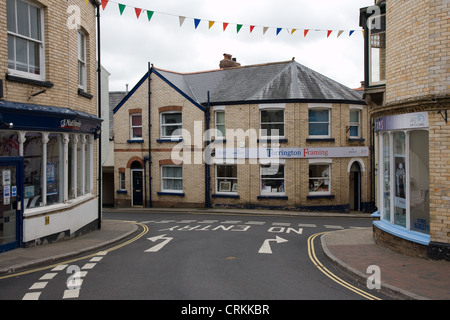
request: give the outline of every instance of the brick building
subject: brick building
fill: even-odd
[[[447,120],[450,104],[449,64],[448,60],[450,43],[449,2],[441,0],[375,1],[374,6],[361,9],[360,24],[365,30],[365,90],[364,95],[375,130],[377,172],[376,183],[378,215],[381,220],[374,223],[374,234],[377,241],[397,251],[415,256],[450,259],[450,125]]]
[[[115,205],[119,207],[138,206],[173,206],[263,208],[278,208],[295,210],[362,211],[370,208],[373,196],[371,188],[371,164],[369,154],[370,135],[367,107],[360,94],[292,60],[258,65],[241,66],[230,55],[225,54],[218,70],[184,74],[159,69],[152,67],[114,109]]]
[[[0,251],[22,246],[36,245],[75,235],[89,229],[96,228],[100,222],[100,212],[97,196],[97,135],[101,122],[97,115],[97,97],[98,79],[96,20],[99,2],[79,0],[0,0],[0,172],[2,184],[0,202]]]

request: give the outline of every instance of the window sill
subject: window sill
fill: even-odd
[[[287,143],[288,141],[288,139],[286,138],[261,138],[257,140],[257,143],[269,143],[274,142],[283,143]]]
[[[326,198],[331,199],[335,197],[335,196],[331,194],[323,194],[321,195],[309,195],[308,194],[307,199],[319,199],[323,198],[324,199],[328,199]]]
[[[256,197],[258,198],[256,199],[260,200],[271,199],[284,200],[288,200],[288,197],[284,195],[260,195]]]
[[[183,138],[160,138],[162,139],[158,139],[155,141],[159,143],[168,142],[182,142],[183,140]]]
[[[366,140],[363,138],[348,138],[348,141],[351,142],[363,142]]]
[[[51,88],[55,85],[52,82],[39,80],[27,78],[19,76],[16,76],[6,73],[5,78],[9,81],[18,82],[28,84],[45,87],[50,88]]]
[[[223,194],[215,193],[217,194],[212,194],[212,198],[230,198],[239,199],[240,197],[239,195],[235,194]]]
[[[376,227],[388,233],[398,237],[406,240],[424,245],[428,245],[430,241],[430,236],[426,234],[406,229],[400,226],[394,225],[382,220],[374,221],[373,224]]]
[[[335,139],[333,138],[308,138],[307,137],[306,142],[335,142]]]
[[[23,217],[25,218],[49,213],[55,211],[66,210],[72,207],[74,207],[97,197],[93,195],[94,194],[89,193],[82,196],[80,196],[74,199],[69,200],[65,203],[60,203],[44,206],[26,209],[24,211]]]
[[[127,190],[117,190],[116,193],[119,194],[127,194]]]
[[[183,197],[185,196],[184,192],[157,192],[157,195],[163,195],[178,196]]]
[[[86,98],[91,99],[93,98],[93,95],[90,94],[81,89],[78,89],[78,95],[79,95]]]
[[[127,140],[127,143],[142,143],[145,141],[142,139],[130,139],[132,140]]]

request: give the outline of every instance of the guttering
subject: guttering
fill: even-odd
[[[97,61],[98,65],[97,67],[98,87],[97,92],[98,114],[98,118],[101,118],[101,58],[100,50],[101,52],[100,31],[100,6],[98,2],[95,2],[97,13]],[[98,155],[97,159],[98,163],[98,181],[97,185],[98,201],[98,229],[101,229],[102,219],[102,157],[102,152],[101,154],[102,146],[102,134],[100,129],[98,140]]]
[[[151,68],[152,70],[151,65],[149,61],[148,64],[148,73],[147,71],[148,79],[148,149],[149,153],[148,158],[149,168],[148,172],[149,180],[149,207],[152,208],[152,183],[151,185],[152,180],[151,167],[152,162],[151,153]],[[145,167],[145,163],[144,161],[144,165]],[[146,207],[146,202],[145,205]]]

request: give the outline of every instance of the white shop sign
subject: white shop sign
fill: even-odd
[[[279,159],[302,158],[328,158],[351,157],[367,157],[369,152],[368,147],[343,147],[317,148],[299,147],[297,148],[235,148],[237,149],[229,148],[216,148],[215,153],[215,159],[257,158],[262,159]]]
[[[428,117],[428,112],[419,112],[417,113],[412,113],[382,117],[375,119],[375,131],[379,132],[380,131],[385,131],[399,129],[427,128],[429,126]]]

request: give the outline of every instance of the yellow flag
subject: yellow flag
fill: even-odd
[[[209,29],[214,25],[215,21],[209,21]]]

